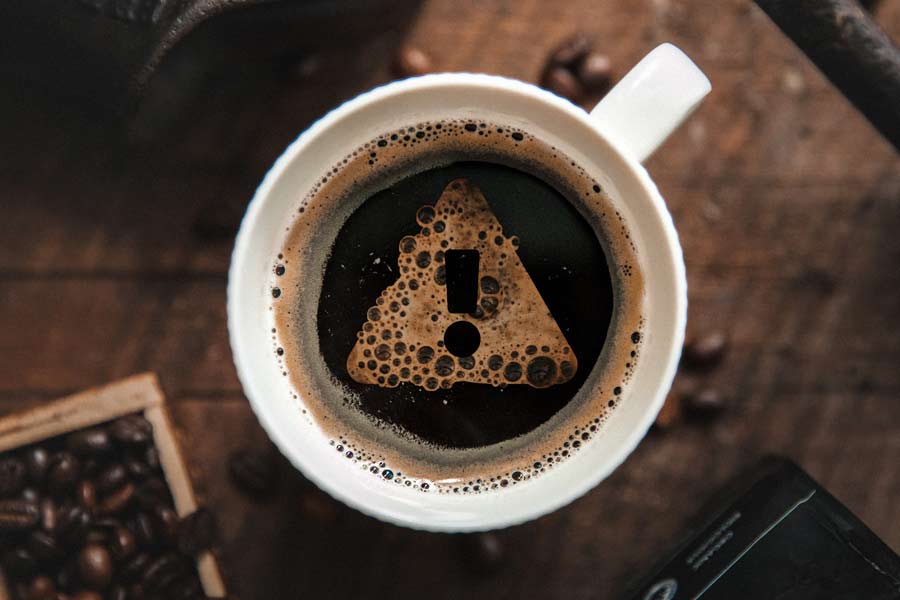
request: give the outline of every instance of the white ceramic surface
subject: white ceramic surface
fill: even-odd
[[[260,185],[244,217],[233,254],[228,283],[228,327],[237,372],[256,415],[276,445],[302,473],[334,497],[363,512],[394,524],[435,531],[470,531],[504,527],[538,517],[571,502],[601,481],[628,456],[645,434],[657,414],[674,377],[683,340],[687,306],[686,283],[682,254],[672,220],[654,183],[638,161],[649,155],[710,91],[709,81],[679,49],[665,43],[642,60],[591,114],[550,93],[523,82],[479,74],[437,74],[405,80],[377,88],[342,105],[311,126],[279,158]],[[519,126],[568,154],[600,182],[629,226],[645,276],[645,327],[641,358],[619,404],[600,433],[583,446],[579,453],[535,479],[495,492],[479,495],[434,494],[396,485],[354,467],[328,444],[328,438],[301,411],[271,352],[270,269],[300,200],[324,171],[356,146],[398,126],[448,118],[473,118]]]

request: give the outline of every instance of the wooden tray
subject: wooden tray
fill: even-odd
[[[197,504],[185,465],[165,403],[165,399],[154,373],[136,375],[101,387],[87,390],[34,409],[13,414],[0,419],[0,453],[69,432],[91,426],[133,413],[141,413],[153,426],[153,434],[163,471],[179,517],[195,512]],[[210,552],[203,552],[197,559],[199,576],[206,595],[212,597],[226,597],[225,588],[215,559]],[[10,600],[11,596],[0,571],[0,600]]]

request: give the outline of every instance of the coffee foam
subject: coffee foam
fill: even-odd
[[[272,287],[274,326],[272,332],[274,356],[292,385],[299,406],[331,439],[331,444],[350,461],[384,479],[422,490],[443,493],[479,493],[525,482],[573,455],[600,430],[610,411],[617,405],[639,358],[642,326],[643,282],[635,247],[623,220],[597,182],[582,167],[555,148],[521,129],[476,121],[446,120],[412,125],[381,135],[349,153],[329,169],[300,201],[295,221],[287,227],[282,251],[273,262]],[[562,193],[594,228],[606,252],[614,284],[614,312],[603,351],[594,365],[580,365],[591,370],[584,384],[567,405],[545,423],[525,435],[488,446],[464,449],[438,447],[360,411],[353,393],[336,380],[321,357],[315,316],[318,306],[324,269],[339,229],[356,208],[375,193],[415,173],[463,160],[501,163],[539,176]],[[428,401],[426,390],[420,390],[419,401]]]
[[[520,382],[540,389],[571,380],[579,362],[518,257],[518,237],[507,237],[480,190],[465,178],[450,182],[434,206],[426,203],[417,210],[417,221],[421,228],[417,235],[404,237],[399,243],[399,279],[381,293],[369,312],[346,363],[347,371],[356,382],[392,388],[407,382],[430,390],[452,387],[457,381],[500,386]],[[447,298],[447,267],[444,252],[459,248],[478,253],[479,261],[476,302],[469,314],[451,313]],[[472,351],[457,357],[444,341],[446,332],[461,325],[478,332],[478,342]]]

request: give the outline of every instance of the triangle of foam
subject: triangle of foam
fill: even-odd
[[[514,236],[507,237],[480,190],[465,179],[457,179],[448,185],[434,206],[424,205],[416,212],[420,233],[400,239],[399,279],[384,290],[367,313],[367,318],[347,359],[347,371],[356,382],[388,387],[411,383],[427,390],[447,388],[460,381],[493,385],[526,384],[541,388],[568,381],[577,371],[577,359],[517,255],[518,239]],[[452,249],[477,250],[479,258],[477,306],[468,314],[449,313],[447,300],[445,252]],[[468,356],[454,356],[445,347],[444,336],[448,326],[459,321],[469,322],[478,329],[481,344]]]

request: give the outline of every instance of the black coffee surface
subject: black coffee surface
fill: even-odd
[[[536,176],[502,165],[483,162],[461,162],[415,174],[370,197],[347,219],[338,234],[326,266],[317,315],[321,353],[333,376],[357,396],[361,411],[435,445],[457,448],[474,448],[507,440],[534,430],[566,405],[582,385],[601,353],[613,312],[613,284],[604,251],[595,231],[563,194]],[[420,206],[435,203],[448,183],[462,177],[480,188],[507,236],[516,235],[520,240],[518,254],[551,313],[568,340],[578,360],[578,371],[569,382],[542,389],[514,383],[503,388],[459,382],[451,388],[427,391],[406,382],[393,389],[358,383],[349,376],[345,364],[367,312],[381,292],[398,279],[399,239],[419,232],[415,214]]]

